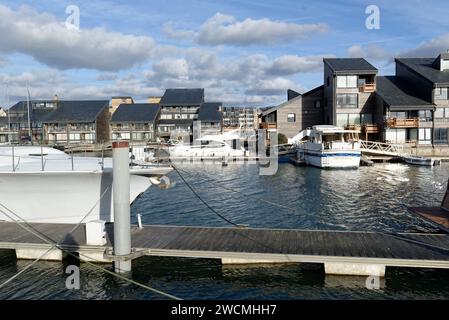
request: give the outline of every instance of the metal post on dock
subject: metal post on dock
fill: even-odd
[[[113,171],[113,197],[114,219],[114,256],[122,256],[129,255],[131,251],[130,213],[130,185],[129,162],[129,141],[117,141],[112,143]],[[115,272],[119,273],[123,273],[131,271],[131,260],[124,261],[119,259],[115,260]]]
[[[12,171],[15,172],[15,152],[14,145],[12,145]]]

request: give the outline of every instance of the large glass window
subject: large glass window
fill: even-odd
[[[357,98],[357,94],[337,94],[337,108],[356,108],[358,107]]]
[[[437,118],[444,118],[445,116],[445,109],[443,108],[436,108],[435,112],[434,113],[434,117]]]
[[[360,124],[360,119],[361,121],[360,114],[350,114],[344,113],[342,114],[337,114],[337,126],[344,127],[348,125],[356,125]]]
[[[373,122],[373,115],[371,114],[361,114],[361,123],[366,124],[372,124]]]
[[[337,76],[337,88],[357,88],[357,76],[355,75],[347,75],[343,76]]]
[[[419,113],[419,120],[421,121],[428,122],[432,121],[432,114],[431,110],[420,110]]]
[[[419,131],[419,143],[422,144],[431,144],[432,134],[432,129],[428,128],[420,128]]]
[[[448,144],[448,129],[446,128],[435,128],[434,131],[434,144]]]
[[[445,88],[436,88],[435,91],[435,100],[447,100],[448,98],[448,89],[447,87]]]

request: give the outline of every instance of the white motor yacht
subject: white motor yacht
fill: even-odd
[[[34,146],[0,146],[0,220],[12,221],[21,219],[11,213],[16,214],[28,222],[57,223],[75,223],[102,220],[113,223],[112,186],[112,158],[86,157],[80,157],[72,156],[53,148]],[[132,165],[130,169],[130,203],[132,203],[156,181],[170,172],[172,168],[168,166],[144,166]]]
[[[289,143],[294,143],[297,147],[297,160],[303,161],[307,164],[321,168],[359,168],[361,155],[360,144],[358,137],[358,131],[354,130],[346,130],[340,127],[325,125],[319,125],[302,131],[292,139],[289,139]]]

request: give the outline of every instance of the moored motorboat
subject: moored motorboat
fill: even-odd
[[[28,222],[57,223],[75,223],[102,220],[108,222],[113,222],[112,189],[112,158],[84,157],[74,157],[63,152],[52,148],[31,146],[0,147],[0,220],[12,221],[16,219],[22,219]],[[144,166],[132,165],[130,169],[130,203],[132,203],[152,185],[151,179],[158,179],[164,176],[173,169],[168,166]]]
[[[353,130],[346,130],[340,127],[325,125],[320,125],[302,131],[288,142],[297,145],[297,161],[302,161],[309,165],[321,168],[358,168],[360,164],[361,152],[358,136],[359,131]]]

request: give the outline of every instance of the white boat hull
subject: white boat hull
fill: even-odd
[[[299,158],[303,158],[306,164],[309,165],[321,168],[358,168],[360,165],[361,151],[343,151],[345,150],[337,151],[319,151],[303,150],[299,150],[298,153]]]
[[[10,221],[21,220],[5,209],[7,208],[28,222],[55,223],[78,223],[101,219],[107,222],[113,222],[114,216],[112,190],[112,170],[92,172],[69,171],[49,172],[1,172],[0,177],[0,209],[12,217],[9,217],[0,211],[0,220]],[[130,203],[151,186],[150,178],[144,176],[130,175]]]

